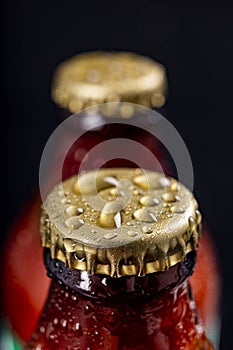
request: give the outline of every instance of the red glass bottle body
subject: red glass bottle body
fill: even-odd
[[[180,350],[213,349],[212,345],[205,336],[204,329],[200,321],[189,283],[188,278],[192,271],[195,258],[191,252],[184,263],[179,263],[167,271],[142,277],[124,277],[119,280],[104,276],[89,276],[85,273],[68,268],[59,261],[53,261],[47,257],[47,264],[53,272],[53,278],[47,302],[38,325],[25,349],[39,349],[43,350],[64,349],[82,350],[86,349],[99,350],[140,350]]]

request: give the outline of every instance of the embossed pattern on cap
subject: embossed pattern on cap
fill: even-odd
[[[139,104],[148,107],[160,107],[165,103],[166,85],[166,75],[164,67],[158,63],[146,57],[134,53],[120,52],[111,52],[98,51],[94,52],[90,52],[77,55],[60,64],[55,72],[52,87],[52,97],[58,105],[74,113],[91,106],[107,102],[129,102]],[[122,117],[127,117],[130,112],[127,107],[122,112]]]
[[[201,215],[197,207],[197,203],[191,192],[184,186],[172,178],[165,177],[162,173],[145,170],[128,168],[113,168],[86,172],[65,181],[54,188],[45,201],[41,219],[41,227],[42,243],[44,247],[50,248],[52,257],[67,263],[69,267],[87,271],[91,274],[104,274],[116,277],[127,275],[142,275],[164,270],[183,260],[188,252],[196,249],[201,229]]]

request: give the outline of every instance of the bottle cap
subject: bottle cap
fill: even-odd
[[[52,87],[52,99],[61,107],[74,113],[93,105],[108,102],[129,102],[139,104],[148,107],[160,107],[165,103],[166,81],[166,75],[164,67],[160,64],[146,57],[134,53],[120,52],[108,52],[98,51],[79,54],[67,60],[58,66],[54,76]]]
[[[164,270],[184,260],[187,253],[197,248],[197,243],[201,228],[201,216],[194,196],[188,189],[173,178],[166,177],[161,173],[135,168],[113,168],[103,169],[85,172],[71,178],[56,186],[44,202],[41,221],[42,246],[49,248],[53,259],[58,259],[68,264],[69,267],[86,271],[90,274],[104,274],[116,277],[127,275],[142,275]]]

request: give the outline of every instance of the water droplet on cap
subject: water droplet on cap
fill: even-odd
[[[127,233],[130,237],[134,237],[138,235],[139,233],[136,231],[131,230],[127,231]]]
[[[172,183],[170,186],[170,190],[174,192],[178,192],[180,189],[180,185],[176,182]]]
[[[81,208],[77,208],[76,206],[70,205],[72,206],[68,206],[66,209],[66,213],[68,216],[72,216],[79,215],[83,213],[83,209]]]
[[[144,206],[155,206],[159,204],[159,200],[158,198],[154,198],[149,196],[143,196],[140,200],[140,204]]]
[[[113,232],[109,232],[103,236],[104,238],[109,240],[114,238],[117,237],[117,234]]]
[[[69,228],[74,229],[79,229],[84,223],[84,222],[81,218],[80,220],[77,216],[73,216],[69,218],[65,221],[65,225]]]
[[[62,204],[70,204],[71,202],[71,200],[66,198],[62,198],[61,201]]]
[[[185,212],[184,208],[182,207],[172,206],[170,209],[172,213],[174,213],[181,214]]]
[[[131,221],[125,223],[127,224],[125,225],[129,226],[133,226],[133,222],[129,222]]]
[[[177,196],[170,192],[165,192],[167,193],[162,194],[162,199],[166,202],[176,202],[177,198],[176,198]]]
[[[121,225],[121,215],[120,211],[123,209],[121,203],[117,201],[112,201],[114,202],[107,202],[104,206],[100,214],[99,221],[99,222],[102,227],[109,228],[120,227]]]
[[[133,180],[133,182],[140,187],[144,189],[160,189],[162,186],[160,182],[160,176],[159,174],[151,173],[145,173],[147,174],[136,176]]]
[[[113,188],[109,191],[110,193],[110,195],[115,196],[118,194],[117,189],[118,188]]]
[[[143,226],[142,228],[142,232],[148,234],[153,232],[153,229],[149,226]]]
[[[170,180],[168,178],[164,177],[163,177],[159,179],[159,183],[160,183],[162,187],[168,187],[170,184]]]
[[[153,222],[157,221],[157,219],[155,215],[147,210],[148,209],[142,208],[144,209],[139,209],[135,211],[133,215],[136,220],[148,222]]]

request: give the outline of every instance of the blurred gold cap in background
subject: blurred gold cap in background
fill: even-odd
[[[52,97],[55,103],[61,107],[74,113],[91,106],[107,102],[127,102],[139,104],[148,107],[162,107],[165,102],[167,82],[165,68],[160,64],[147,57],[133,53],[125,52],[112,52],[96,51],[79,54],[65,61],[58,66],[55,72],[52,87]]]

